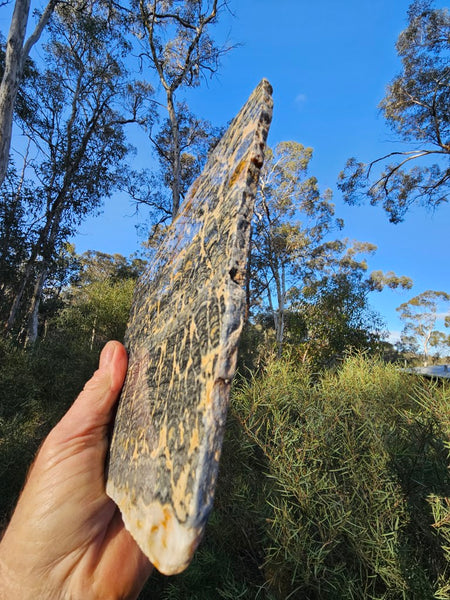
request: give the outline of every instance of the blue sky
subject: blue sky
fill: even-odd
[[[375,243],[379,250],[369,261],[369,270],[391,270],[414,279],[414,289],[404,292],[388,290],[372,296],[372,305],[383,315],[391,332],[398,332],[402,326],[394,309],[403,302],[426,289],[449,291],[448,234],[450,207],[446,204],[433,213],[419,208],[409,213],[404,223],[392,226],[381,208],[368,206],[350,207],[344,205],[336,186],[337,177],[348,157],[355,156],[362,160],[370,160],[402,147],[385,125],[377,106],[384,94],[385,86],[401,68],[395,50],[395,42],[399,33],[406,26],[407,0],[316,0],[229,0],[234,16],[225,15],[213,32],[217,40],[241,45],[224,56],[219,74],[202,87],[190,92],[187,97],[194,112],[218,125],[223,125],[233,117],[262,77],[268,78],[274,89],[274,116],[269,139],[270,146],[285,140],[294,140],[315,148],[310,173],[318,177],[320,187],[333,189],[337,215],[345,220],[344,237]],[[142,240],[136,233],[136,217],[132,217],[133,210],[122,197],[116,196],[107,203],[101,216],[87,220],[75,240],[78,252],[91,249],[128,255],[137,251]],[[139,147],[139,161],[150,161],[150,151],[143,136],[136,133],[131,141]],[[0,15],[0,28],[5,31],[5,19]],[[446,3],[437,0],[434,6],[443,7]]]

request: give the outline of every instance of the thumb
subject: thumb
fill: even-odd
[[[56,427],[61,434],[68,433],[72,436],[80,436],[100,427],[108,426],[112,418],[114,406],[117,400],[125,378],[128,360],[126,351],[123,345],[116,341],[111,341],[106,344],[101,353],[99,363],[99,367],[90,380],[85,384],[84,388],[69,410]]]

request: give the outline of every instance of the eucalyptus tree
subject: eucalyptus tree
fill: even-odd
[[[149,137],[155,151],[159,165],[159,170],[152,170],[130,171],[124,181],[124,190],[130,196],[138,211],[143,207],[147,208],[150,214],[151,223],[153,228],[170,221],[175,215],[173,208],[173,201],[174,173],[172,125],[170,119],[165,118],[156,133],[149,131]],[[190,110],[186,102],[177,103],[178,119],[179,168],[177,185],[181,202],[183,200],[190,186],[200,173],[209,153],[219,140],[222,130],[214,126],[208,121],[195,116]]]
[[[448,201],[450,178],[450,78],[450,14],[447,8],[434,8],[432,0],[415,0],[410,6],[408,13],[408,27],[398,36],[397,51],[402,63],[402,70],[387,87],[386,94],[379,105],[387,123],[400,141],[405,143],[405,149],[391,152],[368,163],[359,162],[354,157],[348,160],[345,170],[340,175],[339,185],[346,201],[352,204],[368,197],[372,204],[382,204],[392,222],[402,221],[408,208],[414,204],[422,204],[429,207],[435,207]]]
[[[377,271],[369,273],[366,257],[377,250],[371,243],[332,238],[343,227],[343,220],[336,217],[330,189],[320,193],[317,179],[307,175],[313,150],[293,141],[279,143],[273,151],[269,149],[262,169],[256,203],[249,268],[248,309],[265,321],[268,315],[274,326],[277,351],[281,355],[285,339],[303,347],[305,355],[313,354],[327,358],[348,346],[368,347],[382,332],[382,322],[369,305],[369,293],[389,287],[411,288],[412,282],[408,277]]]
[[[436,328],[436,323],[439,317],[443,318],[446,327],[450,326],[450,294],[446,292],[442,291],[427,290],[403,303],[397,308],[400,318],[406,323],[402,332],[402,339],[413,340],[416,344],[421,342],[425,364],[427,364],[429,356],[429,346],[438,345],[449,338]]]
[[[28,164],[39,191],[34,202],[27,206],[32,242],[10,310],[6,326],[7,330],[17,329],[19,320],[23,323],[24,335],[31,343],[36,337],[39,306],[45,281],[62,245],[75,231],[85,216],[98,211],[103,199],[109,196],[117,186],[129,148],[124,131],[124,124],[150,118],[145,108],[142,86],[138,86],[136,94],[121,60],[126,50],[119,31],[111,21],[110,10],[95,2],[83,2],[83,11],[68,5],[59,6],[49,24],[50,41],[46,47],[46,70],[27,82],[26,89],[31,110],[21,124],[24,134],[28,136],[35,151],[35,158]]]
[[[211,27],[217,22],[220,14],[227,6],[226,0],[132,0],[131,4],[132,10],[128,12],[128,19],[140,43],[140,57],[146,60],[156,74],[157,80],[163,91],[163,99],[160,104],[166,112],[167,117],[159,134],[150,134],[150,138],[154,145],[158,156],[164,166],[164,176],[171,189],[171,201],[170,212],[173,219],[177,214],[184,194],[187,157],[185,143],[189,138],[184,130],[189,121],[193,119],[192,115],[187,116],[185,103],[179,101],[178,94],[183,88],[193,88],[199,86],[203,78],[213,75],[218,70],[220,57],[229,48],[216,45],[210,34]],[[203,129],[207,132],[210,124],[202,124]]]
[[[178,126],[179,164],[178,182],[177,183],[181,202],[190,186],[200,173],[208,154],[220,139],[221,129],[213,126],[210,122],[195,116],[190,110],[186,102],[177,103]],[[161,171],[165,185],[172,191],[175,184],[174,179],[176,175],[173,168],[174,162],[174,147],[173,126],[170,117],[164,120],[160,129],[155,137],[150,136],[158,157]]]
[[[35,188],[31,183],[24,181],[23,173],[17,172],[14,168],[10,168],[0,189],[0,318],[3,323],[6,319],[19,282],[21,268],[28,256],[30,242],[26,225],[26,206],[32,204],[35,200]]]
[[[0,85],[0,185],[3,183],[8,165],[12,131],[14,107],[27,58],[31,49],[39,39],[55,7],[60,0],[50,0],[42,12],[32,33],[26,39],[26,33],[30,9],[31,0],[15,0],[11,23],[6,43],[4,63]]]
[[[331,201],[331,191],[327,190],[321,195],[316,177],[307,177],[307,171],[312,155],[312,149],[295,142],[280,142],[273,151],[268,148],[264,165],[262,169],[256,203],[255,216],[252,233],[252,245],[249,266],[249,278],[251,289],[247,290],[248,304],[259,304],[263,311],[268,310],[274,321],[278,353],[281,354],[284,334],[289,292],[295,281],[304,278],[312,266],[312,261],[318,260],[324,238],[333,227],[339,227],[342,223],[334,218],[334,207]]]
[[[62,295],[63,307],[52,320],[48,329],[48,336],[63,334],[77,340],[79,346],[88,349],[100,348],[109,339],[123,339],[130,309],[133,292],[137,278],[143,270],[144,261],[134,257],[127,258],[119,254],[110,255],[102,252],[90,251],[75,256],[76,267],[70,282],[65,288]]]
[[[413,281],[408,277],[397,275],[393,272],[369,271],[367,258],[375,253],[377,248],[373,243],[344,239],[325,243],[321,249],[318,268],[310,270],[309,274],[292,293],[292,308],[299,312],[304,324],[304,335],[301,346],[303,359],[311,359],[321,366],[328,365],[343,357],[345,350],[351,349],[377,350],[386,329],[382,318],[371,306],[371,292],[381,292],[384,288],[397,289],[411,289]]]

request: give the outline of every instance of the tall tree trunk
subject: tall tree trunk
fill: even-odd
[[[24,157],[22,170],[18,184],[10,201],[5,201],[4,216],[6,226],[1,236],[2,240],[0,248],[0,264],[4,265],[8,264],[9,255],[12,247],[14,247],[15,223],[19,223],[20,217],[18,213],[21,203],[21,194],[25,178],[25,173],[28,162],[29,143]],[[13,294],[11,284],[3,280],[0,285],[0,304],[7,305],[7,297]]]
[[[52,249],[58,233],[63,213],[66,206],[66,199],[74,176],[84,155],[88,143],[94,131],[101,112],[101,106],[97,108],[81,141],[79,150],[72,154],[71,139],[71,133],[74,120],[77,102],[80,92],[80,86],[78,80],[72,104],[72,114],[67,126],[67,137],[69,144],[67,151],[67,161],[69,165],[65,174],[61,189],[53,202],[48,201],[48,207],[45,224],[40,233],[38,239],[33,247],[17,292],[12,304],[8,320],[5,326],[6,331],[11,331],[15,325],[23,302],[23,296],[31,280],[38,255],[46,248]]]
[[[12,303],[8,319],[5,328],[8,332],[12,330],[16,324],[22,307],[25,293],[32,280],[36,264],[37,257],[42,253],[44,254],[43,249],[50,246],[56,239],[64,207],[63,197],[60,193],[57,199],[54,203],[52,209],[48,211],[45,224],[42,229],[36,242],[32,248],[31,253],[26,265],[16,294]],[[34,291],[31,302],[34,303]],[[40,276],[40,270],[37,276],[37,281]]]
[[[24,295],[29,283],[30,283],[34,265],[34,260],[30,257],[27,263],[17,291],[15,295],[12,303],[7,321],[4,327],[7,332],[10,332],[15,326],[22,304]]]
[[[174,104],[176,90],[183,86],[190,87],[195,86],[200,72],[214,73],[217,68],[217,58],[222,52],[209,43],[204,46],[205,34],[208,25],[214,22],[218,13],[218,0],[212,0],[212,6],[208,0],[203,7],[203,1],[177,3],[184,4],[190,8],[191,4],[196,6],[185,16],[179,13],[176,8],[172,8],[172,2],[162,2],[158,0],[138,0],[140,18],[147,35],[150,48],[149,56],[157,72],[161,83],[166,93],[167,105],[171,127],[173,147],[172,184],[172,220],[176,217],[180,208],[181,170],[179,125]],[[177,44],[182,51],[178,56],[176,67],[171,59],[166,62],[166,51]],[[163,31],[168,26],[170,32],[175,22],[175,37],[167,42],[162,42],[158,37],[158,31]],[[205,8],[209,11],[203,12]]]
[[[277,350],[277,355],[280,359],[282,354],[284,331],[285,321],[285,272],[283,263],[280,265],[281,275],[278,270],[278,266],[276,263],[273,273],[276,285],[277,301],[278,305],[276,311],[275,326]]]
[[[6,46],[4,73],[0,85],[0,186],[3,182],[7,171],[11,141],[14,106],[26,59],[32,46],[37,42],[55,7],[57,0],[50,0],[43,13],[34,31],[24,44],[30,7],[30,0],[16,0]]]
[[[7,170],[12,131],[13,114],[15,102],[23,69],[23,47],[26,31],[30,6],[30,0],[16,0],[6,46],[4,74],[0,86],[0,185],[3,183]]]
[[[43,264],[36,280],[28,312],[28,318],[26,319],[25,346],[32,345],[36,342],[38,334],[38,323],[39,309],[42,297],[43,288],[48,275],[48,267]]]
[[[64,206],[64,202],[60,202],[53,216],[50,229],[47,237],[42,246],[42,260],[38,268],[38,270],[32,296],[29,303],[27,317],[25,321],[26,325],[26,330],[25,345],[35,344],[38,332],[38,321],[39,309],[42,297],[43,289],[49,273],[50,267],[51,257],[54,251],[60,227]]]
[[[173,153],[172,156],[173,161],[172,170],[172,220],[174,220],[179,212],[180,202],[180,191],[181,169],[180,144],[180,137],[178,120],[174,104],[173,91],[169,88],[167,91],[167,107],[171,124],[172,144]]]
[[[426,333],[423,344],[424,358],[424,366],[427,367],[429,359],[428,346],[431,336],[435,321],[433,323],[433,327],[430,327],[430,328]]]

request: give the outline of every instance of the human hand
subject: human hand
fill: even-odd
[[[44,441],[32,467],[13,516],[0,545],[0,599],[5,600],[46,600],[135,599],[153,567],[124,527],[119,510],[105,492],[105,461],[108,445],[108,429],[113,416],[113,410],[125,377],[127,366],[127,354],[120,342],[109,342],[102,351],[99,367],[69,410]]]

